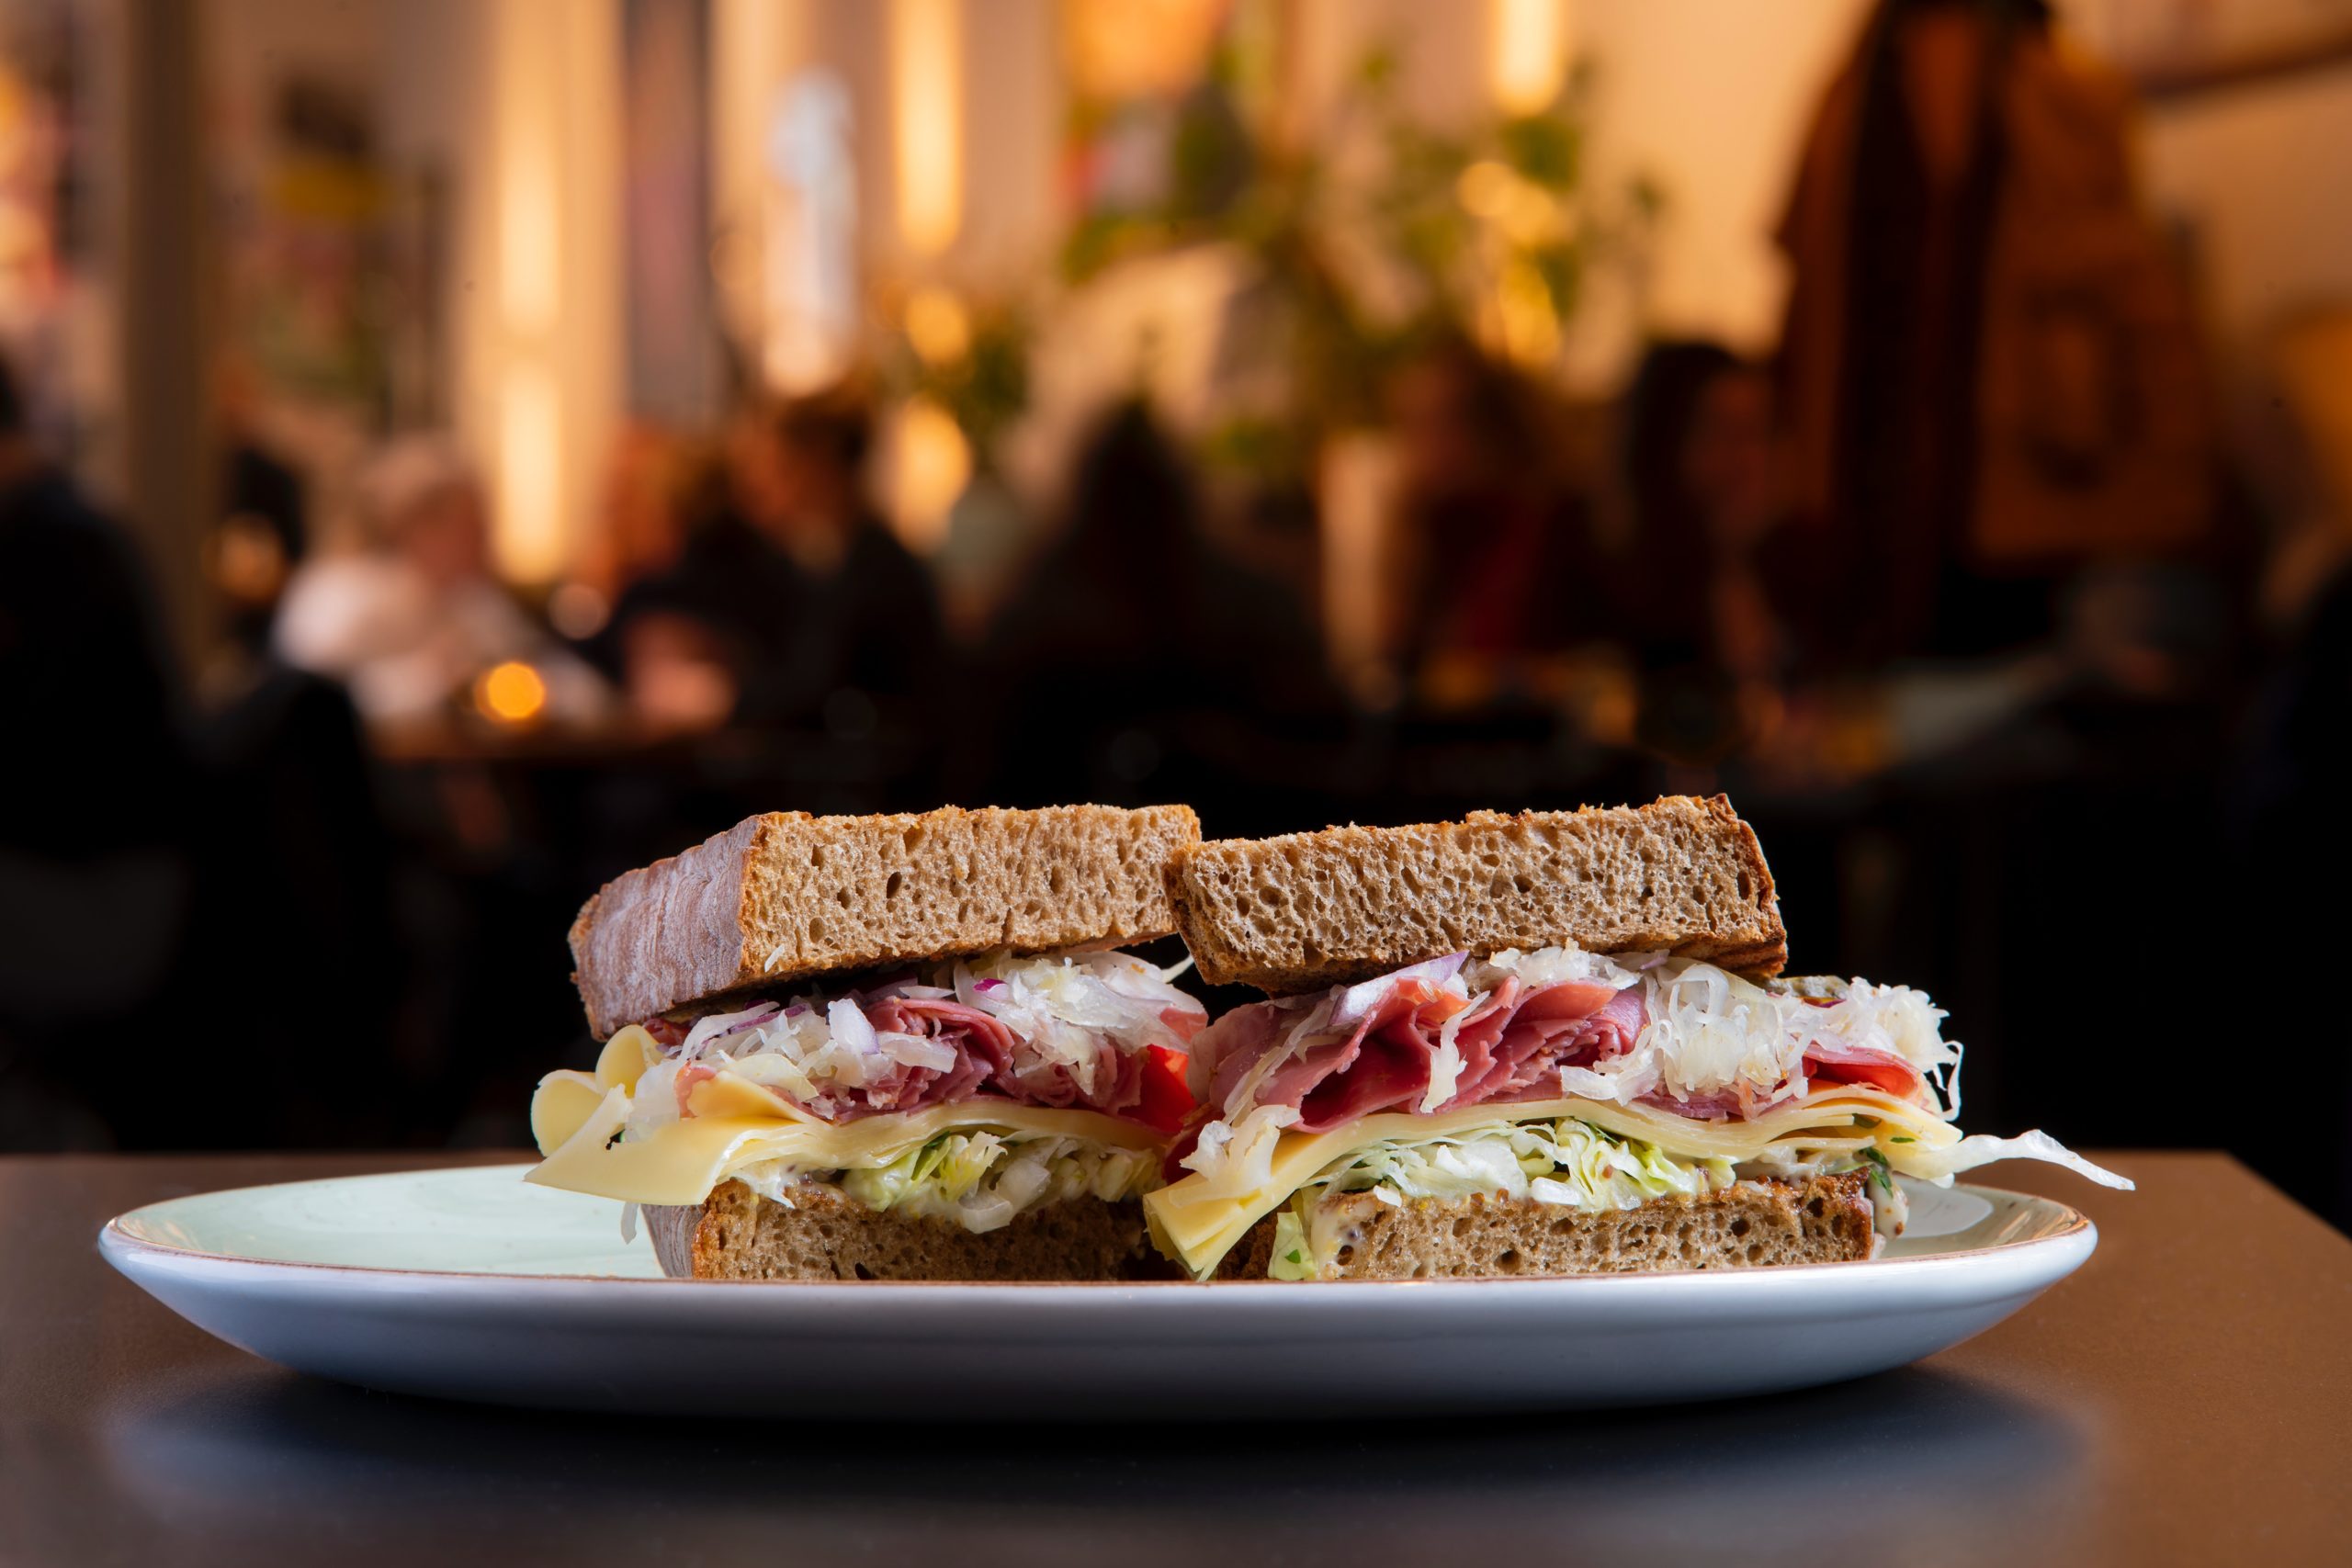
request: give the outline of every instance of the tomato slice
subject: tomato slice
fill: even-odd
[[[1804,1064],[1809,1076],[1879,1088],[1897,1097],[1908,1098],[1917,1092],[1920,1080],[1917,1071],[1900,1060],[1847,1060],[1826,1061],[1808,1056]]]
[[[1181,1130],[1195,1106],[1186,1081],[1187,1057],[1184,1053],[1157,1043],[1146,1047],[1141,1083],[1141,1100],[1132,1113],[1133,1118],[1170,1137]]]

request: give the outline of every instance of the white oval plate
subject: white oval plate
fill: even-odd
[[[1914,1228],[1875,1261],[1710,1272],[1472,1281],[1079,1285],[724,1283],[663,1280],[645,1236],[623,1244],[616,1202],[526,1185],[512,1166],[411,1172],[254,1188],[175,1199],[116,1217],[100,1233],[101,1251],[125,1275],[208,1333],[288,1368],[380,1390],[516,1404],[638,1412],[789,1417],[971,1419],[1225,1418],[1623,1405],[1751,1394],[1839,1381],[1909,1363],[1989,1328],[2084,1263],[2097,1243],[2089,1220],[2051,1201],[1986,1189],[1914,1190]]]

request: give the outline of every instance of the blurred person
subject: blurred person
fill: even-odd
[[[693,731],[730,721],[759,728],[825,728],[855,740],[887,719],[920,720],[936,694],[941,655],[941,616],[931,578],[870,506],[865,489],[872,421],[862,398],[840,390],[773,407],[747,406],[729,423],[723,469],[705,485],[676,562],[626,592],[615,611],[612,636],[632,705],[658,727]]]
[[[2352,716],[2352,567],[2336,572],[2311,599],[2287,643],[2276,651],[2245,716],[2245,736],[2227,785],[2226,844],[2233,899],[2248,909],[2291,909],[2316,889],[2338,886],[2352,871],[2352,836],[2343,825],[2346,719]],[[2264,1173],[2341,1226],[2352,1228],[2352,1058],[2336,1044],[2342,1032],[2324,987],[2290,987],[2280,996],[2274,1029],[2278,1038],[2313,1043],[2298,1059],[2298,1097],[2314,1108],[2311,1136],[2277,1140],[2247,1156]]]
[[[2287,908],[2352,873],[2352,839],[2343,820],[2346,719],[2352,716],[2352,308],[2338,306],[2300,314],[2282,325],[2272,344],[2272,388],[2263,403],[2273,420],[2256,472],[2267,481],[2270,509],[2280,520],[2259,597],[2266,644],[2260,674],[2244,711],[2244,732],[2226,783],[2226,858],[2238,908]],[[2280,1037],[2329,1043],[2307,1054],[2298,1078],[2305,1099],[2323,1111],[2312,1136],[2278,1141],[2245,1155],[2266,1175],[2344,1228],[2352,1229],[2352,1056],[2332,1046],[2340,1032],[2322,987],[2285,995]]]
[[[984,457],[949,510],[944,534],[929,564],[939,583],[947,630],[956,642],[968,646],[981,644],[1007,597],[1016,589],[1021,570],[1033,554],[1034,519]]]
[[[359,503],[373,546],[358,554],[309,560],[288,583],[273,634],[276,649],[289,665],[346,682],[360,711],[371,723],[413,720],[441,715],[486,671],[505,661],[525,660],[539,671],[549,715],[560,719],[593,719],[605,705],[604,683],[584,664],[561,649],[492,575],[481,485],[472,468],[439,438],[419,435],[398,439],[368,465],[359,483]]]
[[[565,582],[549,597],[549,613],[558,632],[577,642],[589,642],[605,628],[621,596],[631,585],[672,569],[684,546],[686,513],[699,462],[691,445],[659,428],[636,424],[624,432],[615,446],[597,514],[597,529]]]
[[[1784,519],[1777,471],[1772,388],[1765,372],[1717,343],[1669,341],[1646,352],[1623,402],[1619,483],[1625,526],[1614,596],[1623,608],[1623,633],[1641,671],[1636,735],[1650,750],[1695,764],[1719,761],[1751,740],[1778,709],[1778,691],[1799,671],[1802,612],[1811,607],[1801,543],[1775,538]]]
[[[1619,631],[1609,604],[1577,593],[1571,607],[1563,595],[1597,580],[1600,570],[1586,512],[1567,492],[1550,465],[1554,448],[1535,391],[1467,343],[1452,338],[1413,358],[1392,378],[1385,393],[1400,465],[1404,530],[1396,559],[1404,667],[1425,674],[1440,661],[1464,657],[1491,662],[1611,639]]]
[[[1766,371],[1716,343],[1661,342],[1646,353],[1628,394],[1624,412],[1623,476],[1631,528],[1625,592],[1634,611],[1630,633],[1645,665],[1701,663],[1743,683],[1781,682],[1799,660],[1797,615],[1804,604],[1802,549],[1774,539],[1784,519],[1776,458],[1773,391]]]
[[[1838,608],[1820,628],[1845,660],[1866,666],[1913,655],[1965,656],[2010,648],[2052,635],[2064,580],[2086,561],[2177,554],[2206,540],[2213,524],[2212,429],[2187,293],[2137,201],[2130,158],[2128,94],[2117,81],[2059,43],[2043,0],[1880,0],[1851,60],[1827,91],[1804,149],[1780,239],[1793,271],[1778,368],[1793,456],[1793,508],[1826,568],[1820,603]]]
[[[195,883],[189,850],[199,784],[162,620],[130,540],[95,509],[32,439],[19,387],[6,364],[0,362],[0,728],[13,754],[0,790],[0,1147],[103,1146],[116,1136],[105,1083],[85,1068],[131,1046],[183,950]]]
[[[310,543],[306,489],[301,476],[274,451],[259,430],[258,395],[249,366],[232,357],[222,364],[215,377],[215,397],[221,445],[220,512],[205,547],[205,573],[226,611],[225,632],[232,649],[248,662],[266,657],[277,608],[291,573],[304,561]]]
[[[0,367],[0,717],[26,765],[10,770],[0,814],[0,1147],[316,1145],[382,1139],[362,1107],[381,1104],[385,1006],[352,1007],[354,996],[384,997],[401,966],[387,915],[382,840],[350,703],[337,684],[261,660],[232,698],[199,714],[187,710],[140,562],[125,538],[25,438],[5,367]],[[302,1059],[305,1069],[246,1081],[205,1075],[123,1073],[120,1065],[193,1020],[233,1020],[240,1046],[258,1059]],[[318,1019],[336,1017],[336,1050],[317,1053]],[[267,1006],[255,1006],[255,975],[266,974]]]
[[[1216,549],[1204,534],[1195,478],[1147,405],[1132,400],[1111,411],[1081,446],[1064,526],[995,619],[983,659],[990,714],[1052,716],[1042,729],[1026,717],[984,727],[1001,746],[1001,786],[1027,801],[1080,789],[1123,793],[1172,787],[1164,768],[1188,749],[1177,728],[1185,716],[1210,715],[1223,724],[1262,727],[1270,720],[1295,739],[1340,707],[1312,623],[1288,592]]]

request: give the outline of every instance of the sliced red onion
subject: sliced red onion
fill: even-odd
[[[1460,952],[1410,965],[1350,987],[1337,995],[1329,1025],[1333,1030],[1351,1030],[1378,1010],[1396,986],[1411,980],[1419,980],[1437,989],[1459,973],[1468,957],[1467,952]]]
[[[1003,980],[993,977],[984,977],[974,982],[973,989],[977,992],[986,992],[1005,988],[1006,984]]]

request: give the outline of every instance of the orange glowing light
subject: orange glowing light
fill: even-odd
[[[1543,112],[1557,96],[1563,85],[1572,38],[1566,0],[1491,0],[1488,74],[1494,100],[1509,114],[1526,115]]]
[[[911,346],[925,363],[934,367],[950,366],[963,359],[969,349],[971,334],[968,313],[954,294],[939,288],[918,288],[909,299],[905,312],[905,329]]]
[[[899,417],[894,466],[895,520],[902,541],[919,553],[930,553],[944,542],[955,502],[962,495],[972,475],[972,455],[969,444],[952,415],[935,400],[916,397],[904,405]]]
[[[899,230],[908,250],[920,258],[940,255],[956,240],[963,220],[962,0],[893,0],[888,14],[889,74]]]
[[[543,715],[548,693],[543,677],[532,665],[520,661],[507,661],[490,669],[476,682],[474,696],[476,707],[484,716],[502,724],[519,727],[532,723]]]

